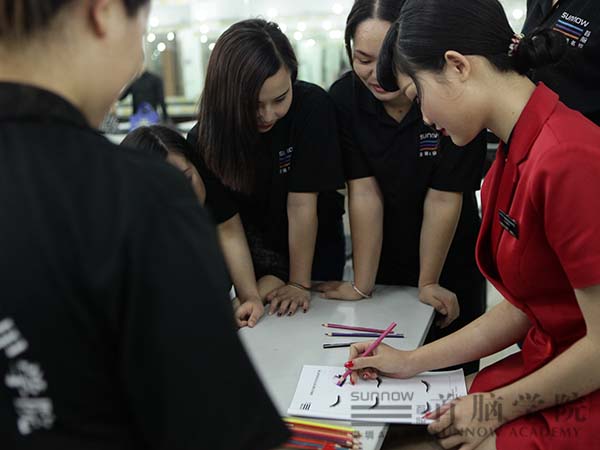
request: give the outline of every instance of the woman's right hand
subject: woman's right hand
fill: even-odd
[[[242,328],[246,326],[253,328],[264,314],[265,309],[261,299],[257,297],[258,298],[249,299],[242,303],[236,308],[234,313],[236,322],[239,328]]]
[[[321,293],[320,297],[325,299],[344,300],[362,300],[363,298],[352,286],[351,282],[345,281],[331,281],[317,284],[314,288]]]
[[[358,378],[369,379],[374,379],[381,375],[394,378],[409,378],[420,372],[414,366],[413,358],[414,352],[398,350],[385,344],[381,344],[372,351],[371,356],[360,357],[372,342],[372,341],[353,343],[350,349],[350,357],[345,367],[353,370],[351,376],[354,383]]]

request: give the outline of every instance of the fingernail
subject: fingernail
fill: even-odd
[[[363,374],[363,379],[367,380],[368,378],[368,374],[364,373],[366,374]]]
[[[356,384],[352,376],[350,376],[350,380],[352,385],[355,385]]]
[[[429,419],[431,417],[432,413],[433,412],[429,412],[425,414],[422,417],[422,418],[427,419]]]
[[[352,369],[354,366],[354,365],[353,361],[349,361],[345,363],[344,366],[345,367],[348,369]]]

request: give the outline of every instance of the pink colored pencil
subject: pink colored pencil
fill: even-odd
[[[395,322],[392,322],[388,328],[363,352],[359,357],[364,357],[369,355],[383,340],[397,325]],[[337,385],[340,386],[344,383],[347,377],[352,373],[352,369],[348,369],[343,375],[338,382]]]
[[[345,325],[341,324],[324,323],[322,326],[328,328],[333,328],[347,330],[367,332],[376,333],[380,334],[386,331],[382,329],[381,329],[362,327]]]

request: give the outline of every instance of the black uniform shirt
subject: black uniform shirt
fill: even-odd
[[[570,49],[559,63],[535,70],[532,75],[534,81],[542,82],[559,94],[561,101],[568,106],[581,112],[600,126],[600,5],[597,0],[560,0],[556,7],[552,9],[552,0],[527,0],[527,18],[523,29],[525,34],[529,34],[536,28],[551,28],[560,32],[566,36]]]
[[[331,88],[330,93],[337,107],[340,138],[346,178],[349,180],[375,176],[384,197],[384,233],[382,253],[379,268],[378,283],[417,285],[419,273],[419,246],[425,196],[429,188],[444,191],[465,192],[459,225],[446,262],[444,273],[460,274],[466,270],[476,270],[474,256],[476,239],[480,223],[474,192],[479,189],[486,146],[483,134],[465,148],[455,147],[449,138],[441,137],[439,133],[424,124],[418,105],[416,103],[400,124],[389,116],[382,105],[352,72],[347,72]]]
[[[253,192],[249,195],[234,192],[225,186],[203,163],[201,159],[197,162],[199,172],[205,183],[207,192],[206,205],[212,212],[216,221],[222,223],[239,213],[244,225],[261,233],[271,249],[286,253],[288,245],[287,198],[289,192],[319,192],[318,213],[320,226],[338,219],[343,215],[343,199],[334,191],[344,186],[342,163],[337,136],[335,108],[328,94],[315,84],[298,81],[293,86],[293,100],[288,114],[278,121],[270,131],[261,135],[256,154],[256,184]],[[197,124],[188,135],[188,139],[194,146],[198,145]],[[203,149],[199,149],[200,157]]]
[[[0,369],[0,447],[17,450],[258,449],[275,448],[288,435],[253,369],[236,334],[228,298],[225,267],[217,246],[215,232],[184,177],[163,161],[113,145],[89,127],[80,112],[57,95],[34,88],[0,82]]]

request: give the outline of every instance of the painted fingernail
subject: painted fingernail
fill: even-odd
[[[350,376],[350,380],[352,385],[355,385],[356,384],[352,376]]]
[[[429,412],[425,414],[422,417],[422,418],[427,419],[428,419],[432,416],[432,412]]]
[[[353,361],[349,361],[345,363],[344,366],[345,367],[348,369],[352,369],[354,366],[354,365]]]

